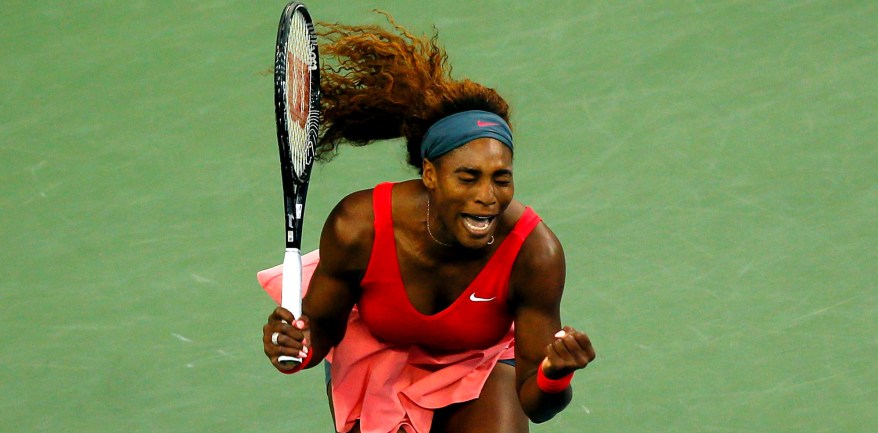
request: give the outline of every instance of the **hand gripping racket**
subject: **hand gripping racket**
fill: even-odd
[[[316,35],[311,17],[302,3],[291,2],[284,9],[279,22],[277,37],[274,76],[275,110],[285,213],[285,251],[283,265],[281,306],[287,309],[297,318],[302,315],[301,302],[302,272],[301,245],[305,202],[318,134],[320,101],[319,78],[319,55]],[[279,362],[301,362],[299,358],[280,356]]]

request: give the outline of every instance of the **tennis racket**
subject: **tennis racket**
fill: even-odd
[[[291,2],[284,8],[278,27],[274,76],[275,110],[285,213],[285,251],[283,265],[281,306],[287,309],[297,318],[302,314],[301,304],[302,274],[301,243],[305,202],[318,134],[320,101],[319,80],[319,58],[317,38],[311,18],[304,5],[297,2]],[[281,356],[279,362],[301,362],[300,358]]]

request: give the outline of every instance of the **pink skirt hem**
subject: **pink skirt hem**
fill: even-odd
[[[337,431],[347,432],[358,422],[363,433],[396,433],[400,428],[409,433],[428,433],[432,424],[433,411],[453,404],[472,400],[478,397],[487,378],[499,360],[514,358],[514,342],[512,329],[500,342],[486,349],[443,354],[431,353],[417,346],[389,344],[375,339],[362,321],[355,306],[350,316],[345,337],[327,358],[331,362],[332,394]],[[258,281],[276,303],[280,304],[281,266],[277,266],[257,273]],[[303,255],[303,295],[319,260],[318,251]]]

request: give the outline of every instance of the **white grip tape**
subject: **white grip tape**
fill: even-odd
[[[301,254],[299,249],[289,248],[285,252],[282,270],[282,291],[281,306],[293,313],[295,318],[299,318],[301,315],[302,262]]]
[[[295,248],[288,248],[285,252],[282,268],[282,287],[281,306],[291,312],[295,318],[299,318],[302,314],[302,260],[300,250]],[[286,356],[279,356],[279,362],[301,362],[301,358]]]

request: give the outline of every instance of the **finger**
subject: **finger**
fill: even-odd
[[[300,358],[307,356],[308,350],[303,341],[305,337],[303,330],[308,328],[308,320],[296,320],[289,311],[281,307],[276,307],[268,317],[268,321],[263,327],[263,340],[264,352],[274,367],[278,370],[284,372],[292,370],[296,366],[279,362],[279,357],[283,355]],[[273,341],[273,337],[276,332],[277,334]]]
[[[544,373],[548,377],[555,379],[560,378],[576,369],[570,366],[569,366],[564,353],[559,353],[559,350],[564,350],[562,344],[560,344],[556,341],[546,347],[546,356],[541,365]]]
[[[588,336],[584,333],[571,328],[565,327],[565,336],[557,341],[561,343],[556,349],[556,352],[564,356],[567,361],[572,363],[577,368],[583,368],[594,359],[595,353]]]
[[[594,360],[596,356],[596,353],[590,340],[587,334],[580,332],[574,335],[577,343],[584,353],[587,358],[588,362],[590,362]]]
[[[284,355],[295,358],[302,358],[306,357],[309,351],[307,347],[296,348],[287,346],[279,346],[278,356]],[[274,360],[278,360],[275,356]]]
[[[553,334],[554,339],[547,344],[545,351],[546,357],[549,363],[553,365],[558,363],[562,356],[559,352],[559,348],[554,347],[567,335],[565,328]]]
[[[278,343],[276,346],[281,348],[282,351],[285,348],[289,348],[298,351],[303,351],[307,352],[308,348],[305,341],[305,335],[299,332],[296,336],[292,337],[282,333],[279,333],[276,339]],[[274,345],[272,340],[272,345]]]
[[[276,332],[282,335],[286,335],[293,339],[302,339],[301,332],[285,322],[279,321],[271,321],[263,326],[263,344],[275,344],[272,340],[272,335]]]
[[[566,343],[567,337],[565,334],[566,337],[558,338],[549,345],[550,358],[551,358],[554,364],[559,365],[567,364],[569,359],[571,358],[571,353]]]
[[[274,327],[270,324],[272,323],[266,323],[263,327],[263,342],[264,344],[270,342],[270,336],[274,331]]]
[[[274,365],[288,365],[288,363],[281,363],[278,361],[278,357],[283,356],[287,356],[295,358],[304,358],[309,353],[309,348],[296,340],[288,340],[283,334],[279,334],[277,338],[279,344],[277,345],[270,343],[265,349],[266,354]]]
[[[559,368],[584,368],[594,357],[594,350],[587,335],[568,326],[566,326],[554,335],[556,339],[551,343],[547,349],[547,355],[550,359],[550,363]]]
[[[310,320],[306,315],[301,315],[299,318],[294,320],[295,321],[290,322],[293,327],[298,330],[303,331],[310,329]]]
[[[282,322],[266,324],[263,328],[263,341],[264,351],[267,357],[272,360],[281,355],[287,355],[295,357],[303,350],[307,352],[305,340],[305,333],[297,329],[292,325]]]
[[[269,336],[267,342],[265,338],[263,340],[263,346],[265,355],[269,358],[269,360],[273,363],[281,353],[281,347],[274,344],[270,341],[271,337]]]
[[[305,338],[304,334],[310,327],[310,320],[304,315],[296,319],[291,315],[287,316],[288,311],[278,307],[275,312],[279,313],[275,317],[279,318],[283,317],[284,319],[276,322],[276,329],[283,334],[288,336],[294,340],[301,342]]]
[[[296,320],[292,313],[288,310],[282,307],[278,306],[271,314],[268,319],[270,323],[271,322],[284,321],[288,323],[291,323]]]
[[[565,339],[565,345],[571,353],[585,353],[590,362],[595,356],[595,352],[589,337],[586,333],[576,330],[570,327],[565,327],[566,338]]]

